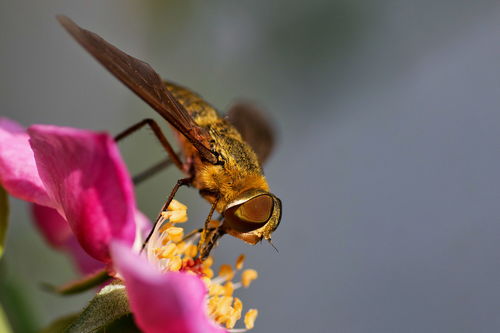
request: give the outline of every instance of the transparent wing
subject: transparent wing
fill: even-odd
[[[58,20],[74,39],[111,73],[148,104],[175,128],[187,138],[199,152],[201,156],[210,162],[216,163],[218,158],[209,150],[209,138],[202,128],[196,125],[192,118],[182,105],[178,102],[166,88],[163,83],[160,77],[153,69],[150,65],[125,53],[106,41],[96,34],[82,28],[66,16],[57,16]]]
[[[241,103],[234,104],[227,113],[226,118],[240,133],[244,139],[253,149],[257,155],[262,166],[271,153],[275,144],[275,132],[271,123],[259,109],[250,103],[240,102]]]

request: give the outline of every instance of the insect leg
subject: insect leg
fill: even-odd
[[[172,164],[172,160],[168,157],[163,160],[159,162],[147,169],[133,176],[133,181],[134,185],[137,185],[155,175],[159,172],[170,166]]]
[[[185,241],[189,239],[197,234],[201,233],[204,230],[201,228],[197,229],[196,229],[190,232],[186,235],[183,237],[182,241]]]
[[[225,232],[222,228],[218,227],[218,228],[211,229],[206,242],[203,246],[199,251],[199,257],[201,260],[205,260],[209,255],[214,246],[217,244],[218,239],[222,237],[225,233]]]
[[[214,212],[219,199],[217,198],[212,205],[209,213],[205,221],[204,226],[202,230],[200,240],[198,244],[198,248],[202,259],[205,259],[208,255],[216,240],[214,237],[217,232],[218,227],[216,228],[209,228],[209,224],[212,220],[212,216]]]
[[[170,158],[177,167],[181,170],[183,170],[183,165],[180,159],[171,146],[156,121],[150,118],[147,118],[136,124],[126,129],[120,133],[115,137],[115,141],[119,141],[126,137],[135,132],[144,126],[148,125],[151,129],[167,153]]]
[[[191,184],[193,177],[189,177],[187,178],[179,179],[172,190],[167,200],[163,206],[150,232],[146,238],[142,246],[142,250],[143,250],[146,244],[147,244],[153,233],[157,224],[160,220],[162,216],[162,213],[167,210],[167,209],[174,197],[179,188],[182,186]]]

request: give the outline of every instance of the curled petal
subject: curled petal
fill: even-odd
[[[115,268],[124,279],[129,299],[130,306],[137,324],[144,332],[151,333],[163,332],[176,333],[196,333],[200,332],[215,333],[226,332],[216,324],[207,316],[205,299],[207,292],[204,284],[197,276],[176,272],[161,273],[157,270],[143,257],[131,252],[131,250],[119,243],[112,243],[112,254]]]
[[[21,199],[47,206],[52,204],[46,192],[43,184],[39,176],[34,157],[33,152],[29,144],[29,138],[27,133],[19,124],[4,118],[0,118],[0,181],[5,189],[12,195]]]
[[[34,204],[32,209],[36,225],[41,233],[49,244],[55,248],[66,252],[72,257],[80,272],[85,275],[93,273],[98,270],[104,268],[104,264],[89,256],[81,247],[68,224],[55,209]]]
[[[28,128],[30,143],[34,154],[38,172],[48,194],[58,212],[66,219],[85,251],[98,260],[109,263],[109,244],[112,239],[117,239],[131,246],[135,236],[135,202],[132,184],[113,139],[106,134],[68,128],[45,125],[35,125]]]

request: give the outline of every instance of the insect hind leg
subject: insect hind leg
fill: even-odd
[[[134,133],[140,129],[145,126],[149,126],[164,149],[166,151],[171,162],[167,162],[163,161],[142,173],[138,176],[141,176],[140,181],[144,180],[155,174],[159,171],[158,168],[162,169],[168,166],[172,161],[182,172],[183,168],[183,164],[178,155],[174,150],[163,133],[159,125],[155,120],[150,118],[147,118],[131,126],[115,136],[115,141],[119,142],[126,137]],[[154,169],[154,172],[147,172]]]

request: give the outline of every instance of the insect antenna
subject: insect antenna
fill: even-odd
[[[269,244],[273,247],[275,251],[279,254],[279,252],[276,246],[272,243],[271,239],[268,239]]]

